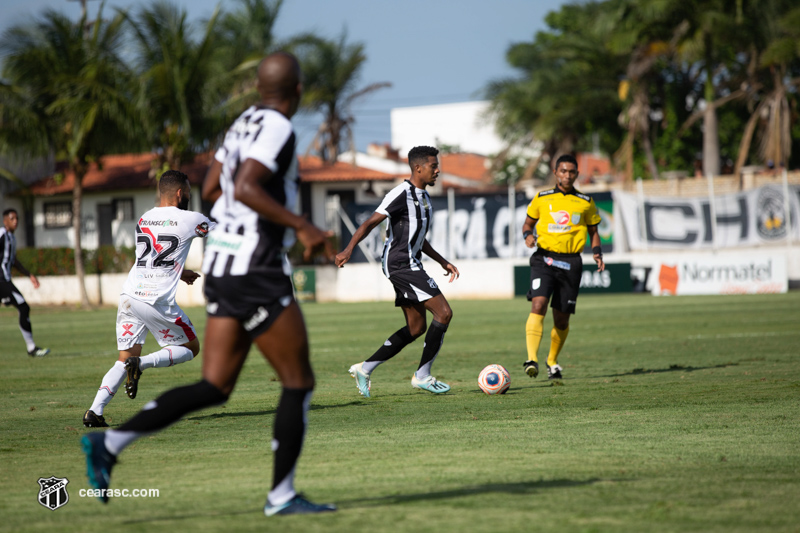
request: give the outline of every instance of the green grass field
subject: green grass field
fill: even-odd
[[[93,498],[79,497],[79,489],[88,487],[80,444],[82,414],[90,405],[102,377],[115,360],[114,309],[34,308],[32,318],[37,342],[53,350],[44,360],[26,356],[14,309],[0,309],[0,531],[346,531],[350,532],[597,531],[800,531],[800,291],[782,295],[654,298],[648,295],[583,296],[561,359],[565,377],[562,386],[523,375],[524,325],[530,305],[524,300],[451,302],[455,315],[433,373],[453,386],[451,393],[440,397],[410,388],[410,380],[422,350],[420,339],[373,374],[373,399],[361,399],[346,369],[367,357],[402,323],[402,314],[389,303],[304,305],[318,385],[309,415],[310,426],[296,479],[298,488],[314,500],[336,502],[338,514],[265,518],[261,510],[271,478],[271,426],[280,386],[267,364],[253,351],[228,405],[192,414],[164,432],[142,439],[126,450],[112,475],[112,488],[156,488],[160,498],[116,498],[105,507]],[[199,379],[201,360],[175,367],[145,371],[136,401],[127,399],[122,388],[105,412],[115,427],[164,390]],[[513,381],[506,396],[487,396],[477,389],[477,373],[490,362],[507,366]],[[54,512],[37,503],[38,477],[68,477],[69,503]],[[186,309],[203,336],[205,318],[202,308]],[[550,336],[546,334],[539,355],[544,359]],[[149,337],[145,354],[157,348]]]

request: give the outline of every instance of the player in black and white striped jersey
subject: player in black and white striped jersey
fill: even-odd
[[[4,305],[13,305],[19,312],[19,327],[26,345],[28,355],[35,357],[42,357],[48,354],[51,350],[36,346],[33,337],[30,319],[30,308],[19,290],[12,282],[12,268],[16,268],[22,273],[30,278],[34,288],[38,289],[40,285],[37,277],[26,269],[16,257],[16,239],[14,234],[18,225],[18,214],[15,209],[10,208],[3,211],[3,224],[0,228],[0,301]]]
[[[359,393],[368,398],[371,394],[371,373],[382,363],[393,357],[407,345],[427,331],[420,364],[411,381],[412,386],[437,394],[449,391],[450,386],[434,378],[430,373],[432,364],[439,352],[452,316],[452,310],[437,284],[423,269],[420,254],[424,253],[440,264],[452,282],[459,277],[458,269],[434,250],[426,238],[432,219],[431,199],[425,188],[434,184],[439,174],[438,148],[419,146],[411,149],[408,155],[411,177],[390,191],[376,210],[355,232],[346,248],[335,257],[336,266],[341,267],[348,262],[356,245],[384,220],[390,219],[382,257],[383,272],[392,283],[396,294],[395,305],[402,308],[407,325],[396,332],[366,361],[350,366],[350,373],[355,378]],[[428,329],[426,311],[431,311],[433,319]]]
[[[309,358],[308,338],[301,311],[293,296],[285,250],[294,240],[293,232],[305,247],[307,257],[322,247],[331,260],[334,253],[325,233],[292,211],[297,189],[295,139],[290,120],[301,98],[300,67],[294,56],[281,52],[267,56],[258,67],[258,88],[262,103],[245,111],[228,131],[223,146],[217,153],[203,187],[203,199],[216,202],[211,213],[218,225],[208,236],[204,261],[208,318],[204,340],[203,379],[197,384],[168,391],[117,430],[84,437],[90,481],[97,489],[108,487],[108,475],[118,453],[140,436],[166,427],[189,412],[225,402],[231,393],[251,346],[254,342],[279,375],[283,388],[275,417],[272,446],[275,453],[272,486],[264,509],[265,515],[317,513],[336,510],[334,506],[313,504],[294,490],[294,474],[306,431],[306,416],[315,382]]]

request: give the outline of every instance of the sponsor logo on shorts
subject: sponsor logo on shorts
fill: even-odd
[[[270,313],[263,307],[259,307],[257,313],[244,323],[243,327],[247,331],[251,331],[257,327],[267,319]]]
[[[69,482],[68,478],[59,478],[52,476],[49,478],[39,478],[38,481],[40,488],[38,496],[38,502],[43,506],[53,511],[65,505],[69,500],[69,496],[67,492],[66,487]]]

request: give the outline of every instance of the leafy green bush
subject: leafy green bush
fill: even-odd
[[[75,275],[74,258],[74,249],[63,247],[61,248],[25,248],[17,250],[17,257],[24,267],[36,275],[41,276]],[[102,246],[94,250],[82,250],[86,274],[127,272],[131,267],[135,258],[135,249],[126,247],[118,248],[111,246]]]

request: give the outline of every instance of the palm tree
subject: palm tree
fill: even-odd
[[[223,15],[217,26],[218,40],[225,48],[225,64],[236,68],[244,64],[254,66],[267,54],[275,50],[278,45],[274,31],[275,25],[284,0],[238,0],[238,10]]]
[[[258,101],[255,70],[263,57],[278,50],[293,51],[298,48],[302,51],[311,48],[319,41],[318,37],[310,33],[301,33],[282,40],[277,39],[274,29],[284,0],[238,0],[238,7],[235,11],[223,14],[216,27],[217,35],[215,39],[218,44],[220,59],[226,71],[227,95],[220,109],[231,120],[241,112],[246,106],[254,104]]]
[[[223,129],[225,118],[218,108],[230,84],[225,81],[225,68],[220,61],[216,28],[218,11],[207,21],[204,33],[198,42],[194,38],[195,27],[187,21],[187,11],[166,1],[158,0],[149,7],[142,7],[135,16],[120,12],[132,29],[137,48],[136,66],[140,79],[137,103],[147,118],[148,139],[159,155],[154,163],[153,176],[166,168],[178,169],[184,163],[192,160],[198,151],[208,149],[209,141]]]
[[[68,169],[74,177],[73,198],[73,223],[76,273],[80,283],[82,305],[90,306],[85,286],[81,236],[82,182],[91,162],[125,146],[136,145],[139,118],[131,103],[130,88],[133,84],[133,77],[119,56],[122,39],[122,17],[118,16],[109,22],[102,20],[102,5],[96,22],[88,26],[85,16],[77,23],[50,9],[33,26],[17,26],[8,30],[0,40],[0,49],[5,55],[3,75],[13,89],[7,90],[20,97],[25,108],[19,113],[17,122],[4,127],[3,139],[7,142],[19,133],[19,138],[10,142],[20,144],[31,153],[55,152],[57,157],[65,159]],[[22,129],[27,124],[34,124],[41,139],[33,140]]]
[[[754,39],[751,54],[752,69],[751,76],[751,114],[744,131],[740,145],[734,173],[740,180],[740,187],[743,186],[741,172],[747,158],[756,128],[760,125],[761,135],[759,154],[763,161],[772,161],[777,166],[787,167],[792,145],[791,132],[792,115],[788,98],[788,94],[800,87],[800,77],[791,78],[789,65],[794,64],[796,74],[798,60],[800,56],[800,29],[800,6],[789,11],[785,2],[763,2],[757,11],[760,18],[751,21],[751,27],[759,31],[761,39]],[[763,86],[766,91],[758,91]]]
[[[304,46],[299,46],[299,53],[304,75],[304,93],[302,105],[305,110],[322,113],[323,120],[312,142],[313,147],[325,162],[331,163],[335,161],[345,145],[353,151],[354,145],[352,125],[356,121],[350,108],[355,101],[382,88],[392,86],[387,82],[373,83],[362,88],[356,89],[360,72],[366,59],[363,43],[348,44],[345,30],[338,40],[313,39],[309,38]]]
[[[717,118],[717,110],[729,102],[747,97],[748,88],[737,87],[735,69],[741,66],[736,60],[736,56],[747,44],[746,37],[749,20],[742,16],[743,0],[733,3],[722,0],[680,0],[671,4],[671,8],[689,27],[678,44],[678,59],[694,63],[698,68],[698,82],[703,85],[695,100],[703,103],[681,128],[680,134],[702,117],[703,127],[703,174],[718,175],[720,170],[719,125]]]

